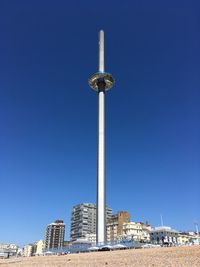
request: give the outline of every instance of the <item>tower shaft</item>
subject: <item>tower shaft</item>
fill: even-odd
[[[106,240],[106,227],[105,208],[106,204],[105,187],[105,92],[101,91],[100,93],[99,91],[98,102],[98,151],[97,182],[97,241],[98,243],[105,242]]]
[[[96,234],[97,242],[100,243],[104,243],[106,240],[106,225],[105,210],[106,202],[105,197],[106,199],[105,192],[105,86],[103,81],[99,82],[98,103],[98,150],[97,183],[97,229]],[[104,32],[100,30],[99,37],[99,72],[104,72]]]
[[[101,30],[99,33],[99,72],[104,72],[104,32]]]
[[[104,32],[101,30],[99,33],[99,71],[91,76],[88,81],[89,85],[94,91],[98,92],[98,144],[97,177],[97,199],[96,212],[97,216],[96,221],[96,240],[98,244],[106,242],[106,204],[105,183],[106,179],[105,178],[105,92],[112,88],[115,82],[111,74],[104,71]]]

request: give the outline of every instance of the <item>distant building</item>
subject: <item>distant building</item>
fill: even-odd
[[[85,237],[86,240],[91,243],[94,244],[96,243],[96,234],[87,234]]]
[[[33,255],[34,245],[32,244],[27,244],[29,245],[25,245],[23,248],[23,256],[25,257],[29,257]]]
[[[150,236],[151,226],[143,223],[141,222],[138,223],[134,222],[129,222],[127,223],[123,223],[123,233],[122,238],[125,239],[131,239],[136,241],[145,242],[149,242],[150,240]]]
[[[63,247],[68,247],[72,245],[72,242],[70,240],[66,240],[65,242],[64,240]]]
[[[15,252],[18,248],[19,247],[15,244],[11,243],[0,243],[0,249],[8,249],[15,250]]]
[[[43,253],[44,245],[44,241],[42,240],[40,240],[30,244],[24,246],[22,250],[22,253],[21,254],[26,257],[28,257],[38,255],[42,255]]]
[[[32,244],[32,256],[35,256],[36,254],[37,246],[36,242]]]
[[[177,231],[165,226],[160,226],[162,227],[157,227],[151,231],[150,235],[150,239],[153,244],[168,244],[170,245],[179,243],[178,242],[178,233]]]
[[[189,234],[185,232],[180,232],[182,233],[178,233],[178,239],[177,237],[178,244],[182,245],[186,245],[190,243],[190,235]]]
[[[88,235],[93,234],[97,235],[96,234],[96,205],[91,203],[83,203],[77,205],[73,207],[72,211],[71,220],[71,226],[70,237],[71,241],[75,241],[75,240],[84,238]],[[107,207],[106,208],[106,215],[107,221],[112,215],[112,209]],[[94,236],[91,238],[94,239]],[[95,237],[96,240],[96,235]]]
[[[65,232],[65,225],[63,221],[64,220],[56,220],[55,222],[48,225],[46,230],[45,239],[45,249],[58,248],[59,248],[63,247]]]
[[[35,242],[36,248],[35,254],[38,255],[39,255],[43,254],[44,246],[44,241],[42,240],[37,241]]]
[[[194,244],[199,245],[200,243],[200,237],[199,232],[188,232],[191,238],[190,239],[191,243]]]
[[[19,252],[19,248],[16,244],[10,243],[0,243],[0,254],[1,252],[3,256],[5,253],[6,258],[9,254],[9,256],[16,256]]]
[[[179,232],[178,237],[178,243],[182,245],[193,244],[199,245],[200,243],[200,237],[198,233],[192,232]]]
[[[121,211],[116,214],[111,216],[111,217],[107,222],[107,240],[108,242],[116,240],[121,236],[123,235],[123,224],[126,223],[130,222],[130,213],[126,211]]]

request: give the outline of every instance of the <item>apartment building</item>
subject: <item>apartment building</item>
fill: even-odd
[[[107,241],[112,241],[117,240],[119,236],[123,235],[123,223],[127,223],[130,222],[130,213],[126,211],[121,211],[116,214],[111,216],[111,217],[107,222]]]
[[[55,222],[48,225],[46,230],[45,237],[45,249],[56,248],[58,248],[63,247],[65,232],[65,225],[63,221],[64,220],[56,220]]]
[[[91,203],[83,203],[77,205],[73,207],[72,211],[71,220],[71,224],[70,237],[71,241],[74,241],[78,239],[84,238],[89,234],[96,234],[96,205]],[[106,214],[107,222],[112,215],[112,209],[108,207],[106,207]]]

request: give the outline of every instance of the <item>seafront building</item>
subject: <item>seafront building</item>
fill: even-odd
[[[178,231],[175,230],[170,227],[165,226],[161,226],[159,227],[154,227],[156,228],[152,230],[150,234],[150,239],[151,243],[156,244],[161,244],[159,245],[166,244],[173,245],[178,244]]]
[[[35,242],[24,246],[22,250],[22,255],[26,257],[35,256],[35,255],[40,256],[38,255],[43,255],[44,249],[44,241],[42,240],[40,240]]]
[[[192,232],[179,232],[178,235],[178,244],[183,245],[193,244],[198,245],[200,244],[200,237],[198,233]]]
[[[190,236],[190,240],[192,243],[197,245],[198,244],[199,246],[200,242],[200,237],[199,232],[188,232],[188,233]]]
[[[0,249],[9,249],[17,251],[18,247],[16,244],[10,243],[0,243]]]
[[[96,234],[86,234],[85,238],[89,243],[94,244],[96,243]]]
[[[59,248],[63,247],[65,232],[65,225],[63,221],[64,220],[56,220],[55,222],[48,225],[46,230],[45,237],[45,243],[44,245],[45,249],[58,248]]]
[[[44,250],[44,241],[42,240],[37,241],[35,242],[36,248],[35,254],[38,255],[42,255]]]
[[[126,211],[121,211],[116,214],[111,216],[111,217],[107,222],[107,240],[108,242],[113,241],[119,239],[119,237],[123,235],[123,224],[125,223],[129,223],[130,221],[130,213]]]
[[[190,243],[191,239],[190,240],[190,235],[188,233],[182,232],[183,233],[179,233],[178,236],[177,241],[178,239],[178,244],[182,245],[186,245]]]
[[[27,244],[29,245],[25,245],[23,248],[23,253],[22,253],[24,257],[28,257],[33,256],[34,250],[34,245],[32,244]]]
[[[15,256],[20,254],[20,249],[16,244],[10,243],[12,244],[8,243],[0,243],[0,256],[4,257],[8,257],[8,255],[11,256]]]
[[[73,241],[70,241],[70,245],[69,243],[68,246],[79,245],[96,245],[97,240],[96,239],[96,234],[86,234],[85,237],[79,238]]]
[[[78,239],[82,239],[85,238],[89,240],[96,240],[96,205],[92,203],[83,203],[77,205],[73,207],[71,217],[71,224],[70,237],[71,241],[74,241]],[[106,207],[106,214],[107,222],[112,215],[112,209],[108,207]]]
[[[150,225],[140,222],[130,222],[126,223],[123,223],[123,233],[121,237],[121,239],[130,239],[135,241],[144,242],[149,242],[150,240],[150,232],[152,229]]]

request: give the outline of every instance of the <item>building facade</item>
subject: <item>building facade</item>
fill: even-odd
[[[77,205],[73,207],[72,211],[71,220],[70,240],[74,241],[81,238],[85,238],[88,234],[96,234],[96,205],[91,203],[83,203]],[[112,209],[107,207],[106,208],[106,215],[107,221],[112,215]]]
[[[179,243],[178,242],[178,232],[175,230],[171,229],[171,227],[162,226],[160,227],[156,227],[151,231],[150,236],[151,243],[156,244],[167,244],[171,245]]]
[[[123,234],[123,224],[126,223],[130,222],[130,213],[126,211],[121,211],[116,214],[111,216],[111,217],[107,222],[107,240],[108,242],[116,240],[120,238]]]
[[[65,225],[63,221],[64,220],[56,220],[55,222],[48,225],[46,230],[45,239],[45,249],[58,248],[59,248],[63,247],[65,232]]]
[[[145,224],[140,222],[138,223],[134,222],[130,222],[128,223],[124,223],[123,226],[123,234],[122,238],[125,239],[130,239],[136,241],[145,242],[149,242],[150,240],[150,233],[151,229],[150,225]]]
[[[86,234],[85,238],[89,243],[94,244],[96,243],[96,234]]]
[[[37,241],[35,243],[36,247],[36,251],[35,254],[38,255],[42,255],[43,254],[44,246],[44,241],[42,240]]]
[[[33,244],[29,244],[23,247],[23,256],[25,257],[29,257],[33,255]]]
[[[20,251],[19,247],[15,244],[4,243],[0,243],[0,254],[4,255],[4,253],[6,258],[8,255],[11,256],[15,256],[21,254],[19,253]]]
[[[200,243],[200,237],[198,233],[192,232],[179,232],[178,237],[178,243],[181,245],[187,245],[194,244],[199,245]]]

